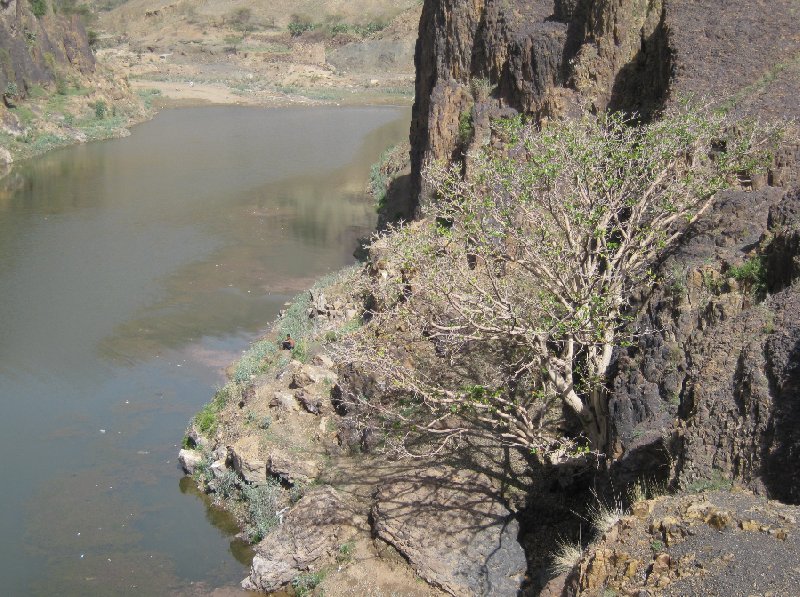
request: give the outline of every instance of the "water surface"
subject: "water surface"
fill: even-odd
[[[206,594],[216,587],[235,586],[246,573],[249,551],[234,539],[232,521],[208,505],[178,473],[175,458],[186,422],[224,381],[222,371],[274,317],[286,301],[323,274],[349,263],[358,238],[368,234],[375,221],[374,209],[363,195],[369,168],[383,149],[408,135],[408,110],[385,108],[262,110],[226,107],[167,111],[135,129],[129,138],[68,148],[18,166],[0,185],[0,447],[4,455],[0,491],[0,567],[4,595]]]

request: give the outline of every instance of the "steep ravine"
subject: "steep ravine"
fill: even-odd
[[[372,594],[534,595],[546,586],[547,595],[669,594],[670,582],[697,596],[723,590],[731,578],[747,585],[746,551],[733,547],[752,540],[763,560],[783,567],[777,555],[795,531],[796,510],[767,500],[800,503],[800,487],[791,472],[798,466],[798,368],[800,333],[797,303],[800,153],[792,125],[769,170],[725,193],[656,268],[655,283],[636,292],[632,325],[642,332],[636,345],[617,351],[610,387],[611,427],[606,462],[590,470],[573,469],[534,474],[507,452],[480,443],[458,457],[410,462],[387,460],[373,431],[358,426],[341,394],[376,392],[370,378],[316,357],[314,363],[283,362],[266,377],[255,377],[239,399],[221,406],[221,428],[209,443],[193,429],[184,461],[192,472],[206,458],[205,480],[216,493],[225,474],[262,484],[277,475],[286,487],[311,486],[294,505],[288,502],[282,524],[261,542],[247,587],[271,591],[323,570],[328,574],[315,583],[329,595],[349,595],[355,586]],[[752,2],[745,11],[724,1],[566,0],[557,1],[425,0],[416,52],[416,95],[411,124],[411,193],[402,213],[413,214],[426,194],[421,171],[428,160],[464,160],[469,169],[469,149],[491,142],[490,119],[521,112],[541,121],[605,109],[635,111],[645,120],[691,93],[743,115],[789,121],[800,117],[800,37],[796,32],[797,2]],[[587,533],[581,514],[642,478],[679,492],[634,505],[633,515],[610,527],[571,572],[549,583],[551,558],[561,537]],[[356,280],[315,290],[305,308],[316,326],[308,337],[319,345],[334,341],[361,313]],[[692,545],[710,529],[716,531],[715,557],[702,561],[709,574],[701,573],[679,545]],[[245,410],[255,408],[270,416],[273,439],[259,444]],[[374,276],[395,276],[392,261],[372,254],[368,270]],[[691,496],[709,489],[727,489],[720,494]],[[280,451],[280,436],[296,449]],[[754,493],[729,493],[732,486]],[[429,583],[414,585],[414,574]],[[780,576],[791,587],[793,575]]]

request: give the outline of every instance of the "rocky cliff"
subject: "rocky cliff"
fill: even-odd
[[[493,116],[521,112],[538,119],[567,116],[582,110],[627,110],[649,119],[662,107],[692,93],[744,115],[789,121],[800,117],[800,106],[794,99],[800,90],[800,36],[796,27],[800,6],[790,1],[750,3],[746,9],[720,1],[598,0],[515,1],[511,0],[427,0],[424,5],[417,48],[417,90],[411,133],[413,202],[426,193],[420,172],[427,160],[464,160],[469,148],[489,141],[488,123]],[[626,461],[620,470],[629,473],[663,465],[665,475],[682,484],[713,474],[734,475],[755,489],[796,501],[800,495],[792,483],[780,483],[776,475],[797,455],[794,434],[796,372],[793,270],[797,208],[798,144],[786,141],[769,172],[751,183],[756,192],[732,191],[721,197],[712,211],[660,267],[661,284],[638,297],[638,328],[646,331],[639,346],[620,354],[613,389],[612,457]],[[763,286],[754,289],[755,282],[735,278],[747,262],[762,265]]]
[[[426,160],[460,159],[470,143],[485,143],[489,117],[517,110],[541,119],[574,113],[581,110],[625,109],[647,117],[665,104],[690,93],[730,103],[743,112],[793,118],[800,114],[795,97],[800,49],[796,25],[799,8],[790,0],[748,3],[746,8],[719,0],[532,0],[425,0],[416,52],[416,96],[411,125],[412,201],[415,205],[424,191],[420,172]],[[470,120],[475,133],[465,141],[464,120]]]
[[[83,24],[77,15],[56,15],[44,2],[45,13],[38,17],[34,14],[31,3],[26,0],[0,0],[0,90],[6,90],[9,84],[15,85],[20,98],[25,98],[33,86],[55,83],[57,75],[63,77],[73,72],[85,75],[94,71],[95,62]]]
[[[128,126],[145,118],[149,112],[131,89],[125,77],[97,63],[81,16],[77,14],[74,3],[63,1],[29,0],[0,0],[0,138],[0,179],[6,176],[13,161],[30,157],[61,146],[129,134]],[[18,180],[5,178],[3,184],[19,184]]]

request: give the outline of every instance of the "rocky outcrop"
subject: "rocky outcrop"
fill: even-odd
[[[253,560],[250,575],[241,584],[246,589],[268,592],[278,590],[292,582],[297,576],[310,570],[318,570],[331,562],[341,547],[353,537],[359,524],[364,524],[345,497],[334,489],[326,486],[314,489],[304,496],[283,518],[282,524],[271,532],[257,547],[257,554]]]
[[[713,212],[694,227],[684,243],[661,266],[662,282],[636,307],[640,314],[636,326],[645,332],[636,348],[621,353],[611,401],[614,440],[619,472],[659,471],[684,487],[717,476],[735,479],[756,491],[795,503],[800,502],[800,483],[785,471],[797,467],[800,445],[797,365],[800,340],[800,295],[793,283],[797,276],[800,193],[771,188],[753,193],[730,192],[724,195]],[[741,274],[740,267],[747,262],[757,267],[750,278]]]
[[[456,470],[438,466],[423,469],[411,474],[388,480],[378,488],[372,515],[374,531],[378,537],[396,547],[408,560],[422,578],[453,595],[515,595],[519,589],[526,570],[525,554],[517,540],[519,525],[505,506],[499,501],[496,490],[486,476],[465,470]]]
[[[184,472],[188,475],[193,475],[198,466],[203,462],[203,455],[200,451],[188,449],[180,449],[178,456],[178,462]]]
[[[659,0],[425,0],[416,52],[416,95],[411,124],[412,202],[426,195],[421,174],[427,160],[462,160],[471,141],[486,142],[479,129],[488,125],[488,117],[518,112],[546,118],[608,108],[652,114],[669,102],[693,94],[726,104],[740,113],[796,119],[800,114],[797,101],[800,42],[796,34],[796,10],[791,0],[759,1],[744,10],[721,0],[678,0],[670,2]],[[473,137],[465,136],[468,123],[475,128]]]
[[[461,159],[466,148],[463,132],[464,120],[478,121],[481,112],[498,115],[520,112],[543,118],[575,113],[587,105],[602,110],[608,106],[649,111],[661,104],[672,68],[663,25],[664,12],[661,1],[636,0],[627,2],[572,0],[478,0],[425,0],[415,60],[417,69],[416,98],[412,115],[412,196],[417,201],[424,192],[421,172],[426,160]]]
[[[259,437],[253,436],[246,436],[239,439],[228,448],[229,460],[233,468],[243,480],[253,485],[258,485],[266,483],[267,479],[267,465],[261,453]]]
[[[585,597],[613,594],[673,596],[783,594],[794,594],[800,580],[800,574],[794,562],[799,555],[797,543],[791,539],[798,531],[799,508],[768,501],[748,493],[715,491],[702,494],[660,498],[637,504],[632,515],[624,517],[589,548],[571,574],[554,580],[546,587],[544,594],[562,597]]]
[[[89,46],[85,28],[76,14],[68,17],[53,14],[48,7],[48,14],[37,18],[31,11],[31,5],[25,0],[11,0],[0,3],[0,94],[11,85],[15,86],[20,97],[25,97],[32,86],[53,83],[58,75],[63,77],[70,71],[85,74],[92,72],[95,66],[94,56]]]

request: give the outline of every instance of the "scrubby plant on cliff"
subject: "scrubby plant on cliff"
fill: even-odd
[[[38,18],[43,17],[47,12],[47,4],[46,0],[30,0],[30,5],[32,13]]]
[[[626,318],[631,291],[651,279],[651,266],[711,204],[716,192],[737,182],[737,177],[764,158],[754,128],[728,122],[722,114],[680,109],[644,126],[616,113],[552,123],[542,130],[519,119],[495,122],[494,133],[499,142],[471,156],[466,178],[460,166],[431,165],[425,174],[436,195],[423,209],[424,221],[396,229],[373,243],[376,251],[398,266],[399,274],[376,277],[373,290],[378,308],[368,326],[349,338],[340,357],[376,375],[397,402],[360,402],[381,411],[389,427],[400,428],[406,436],[422,429],[445,439],[476,432],[537,455],[561,455],[566,451],[605,450],[608,409],[604,385],[614,348],[634,339]],[[565,439],[558,413],[563,409],[575,416],[581,429],[579,443]]]

